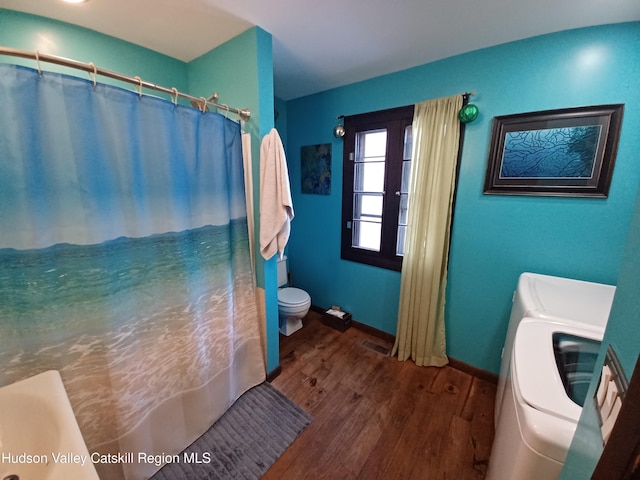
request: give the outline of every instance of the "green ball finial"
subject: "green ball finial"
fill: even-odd
[[[458,114],[458,119],[459,117],[460,122],[465,124],[474,121],[478,117],[479,111],[478,107],[473,104],[467,104],[461,108]]]

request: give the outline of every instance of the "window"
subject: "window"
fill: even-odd
[[[414,106],[407,106],[393,109],[345,117],[345,128],[343,166],[343,198],[341,258],[395,270],[401,270],[407,219],[408,192],[412,142],[411,129]]]

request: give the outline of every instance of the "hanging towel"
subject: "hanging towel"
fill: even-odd
[[[249,242],[249,246],[252,270],[255,278],[255,241],[254,237],[255,227],[255,221],[253,203],[253,182],[252,165],[251,142],[251,135],[248,133],[242,133],[242,147],[245,185],[245,194],[247,215],[247,219]]]
[[[273,128],[262,140],[260,155],[260,250],[263,257],[267,260],[277,253],[282,257],[290,232],[290,222],[294,217],[294,213],[290,189],[288,170],[283,146],[277,130]]]

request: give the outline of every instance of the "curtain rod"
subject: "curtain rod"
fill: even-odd
[[[202,97],[196,97],[180,92],[175,88],[167,88],[143,80],[139,77],[131,77],[126,75],[101,68],[96,67],[94,63],[85,63],[65,58],[33,51],[23,50],[0,46],[0,55],[20,57],[35,60],[38,65],[38,69],[40,72],[40,61],[56,64],[85,71],[93,75],[95,85],[95,76],[99,75],[136,85],[139,87],[162,92],[171,96],[175,103],[179,96],[188,100],[195,106],[204,110],[205,105],[237,114],[243,121],[248,121],[251,114],[248,109],[239,109],[216,103],[211,101],[211,99],[217,99],[217,93],[209,99]]]

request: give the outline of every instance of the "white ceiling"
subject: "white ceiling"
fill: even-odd
[[[640,1],[636,0],[280,0],[93,0],[81,5],[66,4],[59,0],[0,0],[0,7],[41,15],[99,31],[186,61],[196,58],[255,25],[259,26],[273,35],[273,54],[276,96],[286,100],[404,69],[461,53],[541,34],[586,26],[640,20]]]

